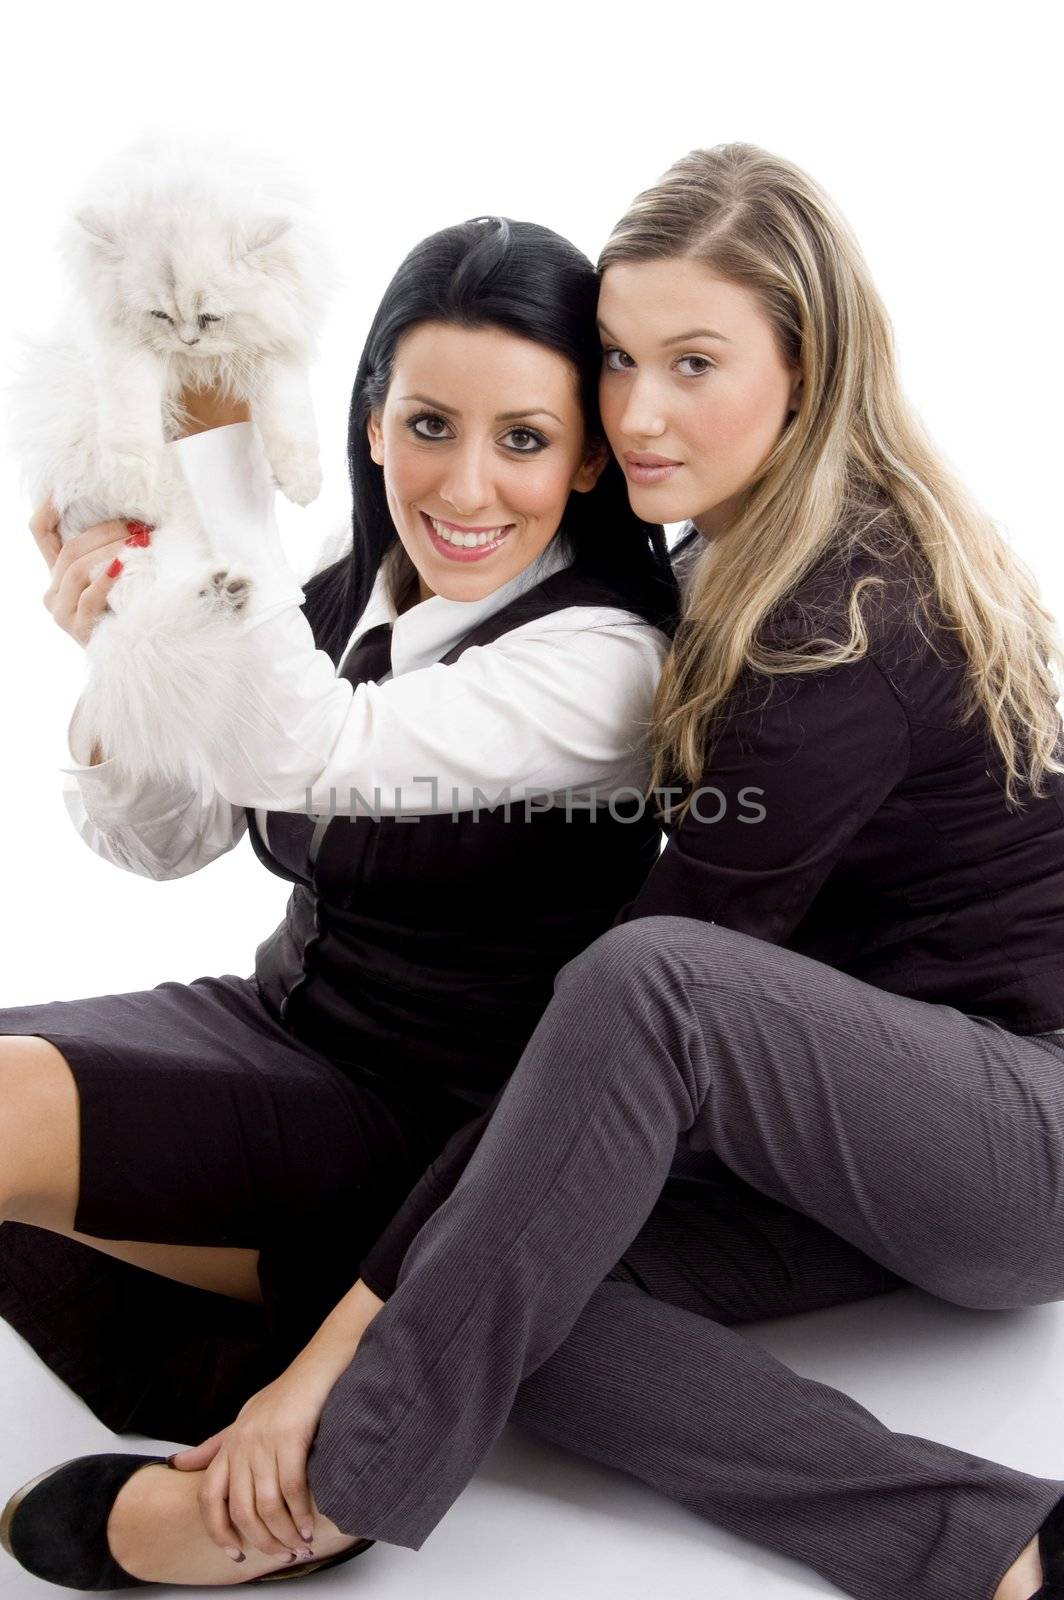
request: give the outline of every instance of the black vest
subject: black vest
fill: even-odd
[[[291,1034],[338,1065],[383,1078],[401,1094],[443,1091],[482,1106],[511,1072],[552,993],[555,973],[610,926],[619,910],[635,896],[657,858],[661,832],[650,807],[633,794],[594,810],[561,806],[536,811],[517,798],[508,808],[405,818],[339,815],[320,825],[302,813],[270,812],[268,849],[251,810],[246,813],[253,846],[263,864],[295,884],[283,921],[257,951],[255,977],[265,1006]],[[555,610],[578,605],[621,605],[604,583],[563,569],[478,624],[442,658],[443,664]],[[360,640],[342,672],[355,683],[382,676],[388,660],[373,672],[359,668]]]

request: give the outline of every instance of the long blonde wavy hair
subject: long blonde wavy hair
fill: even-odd
[[[1018,809],[1021,786],[1042,795],[1046,773],[1064,772],[1057,684],[1064,662],[1053,618],[1041,603],[1033,577],[945,465],[909,408],[897,378],[890,323],[854,238],[828,198],[800,168],[753,145],[729,144],[689,153],[632,203],[600,254],[598,267],[675,257],[693,259],[755,294],[774,328],[780,353],[803,374],[799,408],[745,490],[725,536],[714,541],[712,560],[699,562],[679,632],[663,672],[655,704],[652,790],[680,778],[697,785],[723,702],[745,668],[767,674],[816,671],[861,657],[869,645],[860,592],[875,578],[855,582],[849,601],[848,638],[813,638],[788,651],[767,651],[758,633],[772,609],[787,598],[841,528],[856,543],[886,516],[914,556],[912,567],[919,610],[957,636],[968,662],[961,722],[983,712],[1005,768],[1007,804]]]

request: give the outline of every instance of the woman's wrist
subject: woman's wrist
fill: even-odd
[[[291,1363],[286,1374],[304,1379],[320,1376],[331,1384],[346,1368],[354,1357],[363,1334],[384,1303],[360,1280],[328,1316],[310,1341]]]
[[[186,437],[212,429],[250,420],[250,409],[246,401],[223,397],[214,387],[205,390],[183,389],[180,398],[181,418],[176,438]]]

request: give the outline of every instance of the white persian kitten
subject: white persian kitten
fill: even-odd
[[[96,176],[64,233],[63,251],[75,292],[54,338],[28,344],[21,373],[11,391],[14,444],[35,504],[49,496],[60,513],[59,534],[64,540],[113,517],[152,524],[150,547],[123,552],[124,567],[85,650],[89,672],[78,719],[132,778],[184,780],[198,769],[197,748],[225,738],[240,710],[239,618],[256,580],[243,560],[226,562],[223,539],[207,537],[168,444],[181,430],[181,392],[213,386],[248,403],[277,484],[291,501],[307,505],[320,491],[320,466],[307,373],[333,277],[299,184],[274,162],[217,143],[152,136],[124,151]]]

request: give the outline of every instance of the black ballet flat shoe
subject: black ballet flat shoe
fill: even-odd
[[[0,1515],[0,1544],[19,1564],[39,1578],[68,1588],[86,1591],[158,1586],[129,1574],[114,1560],[107,1542],[107,1522],[118,1493],[134,1472],[149,1464],[165,1464],[166,1457],[122,1454],[102,1454],[80,1457],[42,1473],[14,1493]],[[345,1552],[315,1561],[292,1563],[276,1571],[245,1580],[248,1585],[307,1576],[316,1571],[339,1564],[364,1552],[374,1541],[364,1539]]]
[[[1064,1600],[1064,1498],[1056,1505],[1040,1527],[1038,1537],[1039,1550],[1043,1573],[1043,1583],[1031,1600]]]

